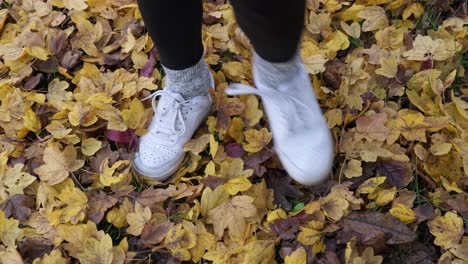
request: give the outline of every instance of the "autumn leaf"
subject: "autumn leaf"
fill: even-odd
[[[84,164],[84,160],[78,160],[76,151],[74,147],[70,145],[66,146],[63,151],[60,150],[59,145],[55,144],[48,147],[44,150],[44,155],[43,159],[45,164],[37,168],[35,171],[41,179],[51,185],[54,185],[59,183],[66,179],[69,175],[69,174],[74,172],[81,168]]]
[[[252,203],[254,199],[246,195],[232,197],[230,201],[224,203],[210,210],[208,213],[207,223],[213,224],[215,234],[218,238],[223,236],[222,235],[226,227],[229,231],[229,235],[232,239],[242,241],[244,240],[244,235],[247,228],[248,223],[246,218],[256,216],[257,210]]]
[[[129,223],[129,227],[127,229],[127,233],[128,233],[135,236],[139,236],[143,230],[144,226],[148,223],[151,218],[151,211],[149,207],[143,207],[140,203],[136,202],[134,208],[134,212],[130,213],[126,215],[127,222]]]
[[[440,216],[428,222],[428,226],[430,231],[435,237],[434,244],[444,247],[446,249],[452,248],[459,243],[463,235],[463,220],[455,213],[451,212],[447,212],[444,216]]]
[[[370,242],[376,239],[384,238],[387,244],[402,244],[410,242],[417,238],[416,237],[415,233],[397,219],[392,216],[387,215],[377,212],[372,212],[362,213],[354,212],[342,219],[341,225],[349,229],[349,231],[345,231],[357,236],[359,241],[366,242],[366,241]],[[387,234],[390,239],[383,237]]]
[[[272,135],[266,128],[262,128],[260,131],[251,129],[244,132],[245,138],[245,140],[249,143],[244,145],[244,149],[249,152],[253,153],[261,151],[271,140],[272,139]]]
[[[466,62],[466,3],[462,1],[363,0],[359,1],[308,0],[304,15],[304,31],[298,44],[300,58],[334,139],[335,159],[331,178],[316,186],[297,185],[282,169],[281,163],[271,147],[273,138],[268,127],[276,118],[265,114],[262,98],[254,95],[228,96],[224,91],[233,81],[255,87],[252,35],[242,30],[236,20],[236,11],[228,1],[203,1],[202,27],[203,55],[215,83],[210,92],[214,107],[210,114],[184,146],[187,156],[173,176],[164,183],[141,177],[131,169],[140,136],[148,132],[153,109],[147,98],[153,91],[166,88],[167,78],[160,66],[160,41],[154,41],[136,1],[118,0],[40,0],[12,1],[0,1],[0,217],[0,263],[116,263],[151,262],[172,263],[185,262],[222,264],[227,263],[382,263],[390,259],[404,259],[408,262],[464,263],[468,261],[466,231],[468,174],[468,116]],[[279,8],[274,23],[288,27],[283,15],[288,10]],[[415,236],[421,230],[429,230],[429,236]],[[268,8],[276,8],[276,3],[268,3]]]

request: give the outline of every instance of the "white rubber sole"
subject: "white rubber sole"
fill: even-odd
[[[146,167],[146,168],[137,162],[136,163],[137,156],[134,160],[133,166],[133,169],[139,176],[144,177],[150,178],[161,182],[166,180],[172,176],[179,168],[186,156],[185,154],[178,159],[174,165],[164,169],[163,170],[159,169],[150,168]]]

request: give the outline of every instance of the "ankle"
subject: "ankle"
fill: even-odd
[[[192,66],[188,68],[181,70],[173,70],[168,68],[163,65],[164,70],[166,75],[165,80],[165,89],[166,89],[172,92],[178,93],[187,100],[194,98],[194,97],[207,94],[212,85],[212,76],[209,67],[206,63],[203,58],[199,62]]]
[[[254,53],[253,58],[253,68],[255,79],[263,84],[273,87],[277,86],[279,83],[283,83],[293,78],[303,67],[303,63],[298,52],[292,57],[288,60],[284,62],[271,62],[262,58],[256,53]]]

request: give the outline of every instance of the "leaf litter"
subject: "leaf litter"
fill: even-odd
[[[188,154],[182,166],[170,182],[162,183],[135,178],[131,170],[132,155],[152,116],[151,105],[140,100],[164,85],[157,49],[145,30],[136,2],[132,0],[0,0],[0,263],[178,263],[185,261],[196,263],[383,263],[464,263],[468,261],[468,93],[466,69],[468,65],[468,21],[466,1],[308,0],[301,54],[336,142],[335,164],[328,181],[315,187],[300,186],[289,179],[271,150],[271,136],[261,103],[256,96],[227,97],[223,92],[230,81],[252,83],[250,43],[235,21],[232,8],[225,0],[204,1],[203,37],[206,48],[206,60],[213,70],[217,88],[212,93],[215,105],[210,117],[185,147]]]

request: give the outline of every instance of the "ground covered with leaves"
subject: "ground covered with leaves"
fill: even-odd
[[[130,168],[138,137],[144,133],[153,113],[149,102],[140,100],[163,86],[164,78],[155,47],[145,30],[135,0],[0,0],[0,263],[122,263],[126,262],[197,263],[467,263],[468,257],[468,98],[466,70],[468,66],[468,29],[467,2],[458,0],[361,0],[355,1],[309,0],[301,52],[336,142],[336,157],[329,181],[314,187],[297,186],[285,173],[271,150],[271,134],[260,102],[256,96],[228,97],[223,92],[230,82],[252,83],[249,42],[235,22],[231,6],[222,0],[204,2],[203,37],[206,48],[206,60],[211,66],[216,82],[212,114],[185,148],[188,154],[181,168],[169,183],[146,182],[134,177]]]

